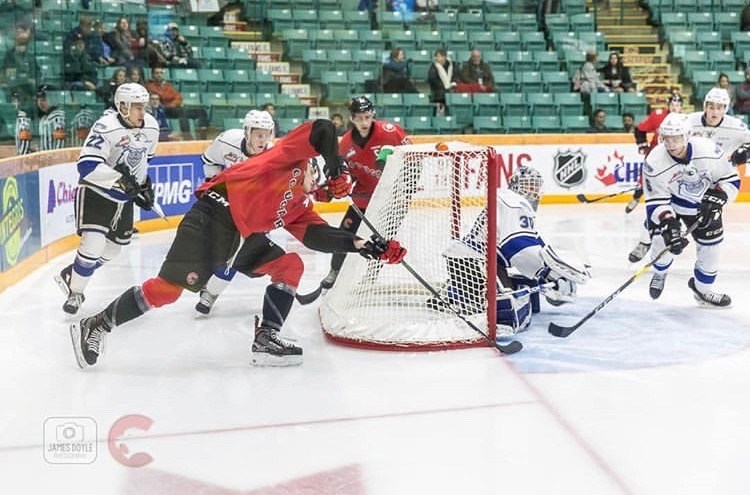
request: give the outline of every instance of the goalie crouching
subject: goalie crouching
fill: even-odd
[[[550,246],[546,244],[535,228],[535,214],[541,197],[543,182],[539,171],[523,165],[517,169],[509,180],[509,188],[497,190],[497,265],[498,269],[497,320],[499,334],[514,334],[527,328],[531,321],[531,315],[540,311],[539,291],[543,293],[549,303],[555,306],[574,301],[576,295],[577,285],[585,283],[590,277],[587,267],[578,267],[561,259]],[[444,253],[449,274],[446,290],[446,300],[457,310],[464,314],[474,314],[484,311],[486,283],[482,251],[486,245],[487,225],[487,214],[479,215],[469,233],[460,240],[454,241]],[[427,304],[434,310],[445,310],[437,299],[430,299]]]

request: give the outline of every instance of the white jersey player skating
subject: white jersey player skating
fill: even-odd
[[[744,121],[736,117],[726,114],[730,104],[730,98],[728,93],[725,89],[714,87],[705,95],[703,106],[703,112],[694,112],[688,115],[688,121],[691,131],[691,135],[707,138],[719,145],[729,158],[742,145],[750,142],[750,131]]]
[[[217,136],[204,152],[202,158],[206,180],[209,180],[231,166],[265,150],[271,145],[275,125],[273,119],[267,111],[250,110],[245,116],[242,129],[230,129]],[[208,314],[219,295],[223,292],[237,272],[231,267],[226,267],[215,271],[200,294],[200,299],[195,308],[200,314]],[[253,239],[253,242],[262,242],[262,239]],[[249,243],[244,248],[249,249],[252,247]],[[267,242],[272,244],[271,240],[266,238]]]
[[[562,260],[542,239],[535,227],[536,211],[541,196],[542,180],[540,173],[534,169],[524,166],[518,168],[510,178],[508,188],[497,190],[497,254],[498,276],[504,288],[498,288],[497,314],[499,323],[508,331],[514,333],[527,327],[530,323],[531,313],[539,310],[538,293],[526,293],[510,296],[502,292],[554,282],[555,288],[545,290],[545,297],[553,306],[573,301],[578,284],[584,283],[591,277],[585,267],[576,267]],[[469,234],[460,241],[455,241],[445,254],[451,276],[447,290],[448,301],[465,309],[468,301],[466,287],[476,286],[479,281],[475,280],[477,271],[471,269],[472,259],[485,243],[486,231],[486,215],[480,215]]]
[[[68,297],[62,308],[68,313],[75,314],[84,300],[84,290],[95,270],[115,257],[123,246],[129,244],[133,228],[133,203],[147,210],[154,206],[153,188],[147,173],[148,160],[154,156],[158,140],[159,126],[155,119],[144,111],[150,97],[145,88],[135,82],[119,85],[114,96],[115,111],[105,112],[92,127],[81,150],[77,164],[80,178],[75,201],[76,230],[81,239],[74,262],[62,270],[55,280]]]
[[[696,259],[693,277],[687,282],[698,302],[714,306],[728,306],[732,299],[727,295],[711,291],[718,272],[719,250],[723,239],[722,210],[724,204],[735,199],[739,190],[740,180],[735,168],[719,145],[703,137],[690,136],[691,130],[688,120],[683,116],[671,113],[660,126],[660,143],[648,156],[644,165],[644,172],[646,207],[650,229],[654,232],[652,257],[669,247],[668,252],[653,264],[654,271],[649,290],[651,297],[657,299],[663,291],[668,270],[675,254],[680,254],[688,242],[681,235],[681,220],[688,228],[697,221],[701,222],[692,233],[696,246]]]

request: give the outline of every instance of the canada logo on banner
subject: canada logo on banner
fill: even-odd
[[[619,183],[638,183],[641,174],[642,162],[629,162],[625,161],[625,156],[616,149],[607,158],[607,162],[596,168],[596,173],[595,178],[601,182],[605,186],[610,186]]]

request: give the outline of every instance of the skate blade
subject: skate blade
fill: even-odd
[[[65,296],[67,298],[70,294],[70,289],[61,276],[58,274],[53,277],[54,281],[56,282],[58,286]]]
[[[80,347],[81,334],[81,330],[80,326],[78,322],[77,322],[70,325],[70,333],[75,357],[79,368],[84,369],[88,366],[83,355],[82,350]]]
[[[251,366],[258,367],[282,367],[297,366],[302,364],[302,355],[282,356],[274,356],[267,353],[253,353],[251,359]]]
[[[731,301],[728,305],[722,306],[713,304],[706,301],[702,299],[698,296],[694,294],[694,298],[699,308],[703,309],[714,310],[721,310],[731,308],[732,304]]]

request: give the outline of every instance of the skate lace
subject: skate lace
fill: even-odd
[[[205,290],[200,292],[200,302],[204,303],[206,305],[210,306],[214,303],[218,296],[215,295]]]
[[[277,332],[271,330],[268,334],[268,339],[283,348],[287,349],[295,347],[292,343],[284,341],[279,337]]]
[[[102,340],[102,334],[103,332],[97,329],[93,329],[90,333],[87,339],[87,345],[90,351],[92,351],[99,355],[100,351]]]
[[[724,295],[719,293],[714,292],[709,290],[705,292],[701,293],[703,297],[713,303],[717,304],[722,302]]]

